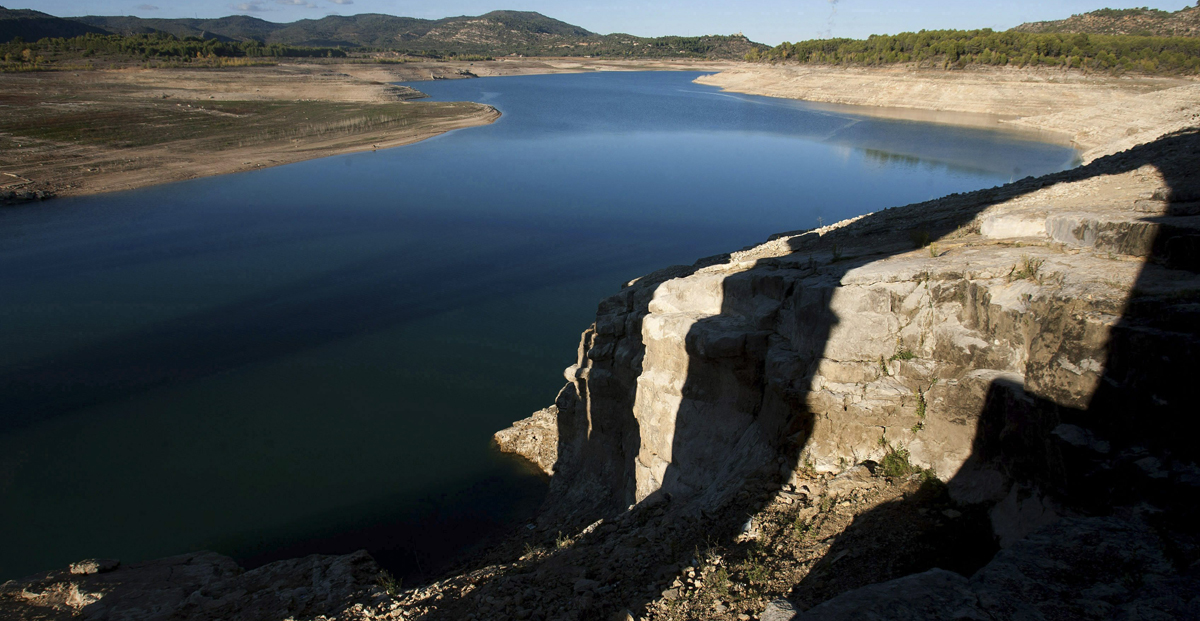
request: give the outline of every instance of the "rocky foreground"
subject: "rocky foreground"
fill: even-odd
[[[362,554],[287,561],[244,572],[218,555],[200,554],[133,565],[98,560],[0,586],[0,617],[7,619],[739,619],[1175,619],[1200,617],[1200,452],[1192,389],[1200,345],[1200,101],[1187,84],[1182,92],[1161,91],[1053,121],[1107,143],[1086,143],[1089,163],[1072,171],[884,211],[819,229],[781,234],[759,246],[646,275],[603,302],[554,405],[496,435],[498,444],[552,473],[550,498],[535,523],[441,580],[421,585],[398,585]]]

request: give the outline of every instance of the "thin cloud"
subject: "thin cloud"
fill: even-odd
[[[148,4],[140,4],[135,7],[136,9],[144,11],[155,11],[159,10],[159,7],[154,5]]]
[[[354,0],[328,0],[331,2],[335,4],[342,5],[349,5],[354,4]]]
[[[294,6],[312,9],[318,8],[318,6],[312,2],[307,0],[275,0],[277,4],[288,6]]]
[[[230,8],[236,11],[249,12],[261,12],[270,10],[264,4],[263,0],[248,0],[250,1],[229,5]]]

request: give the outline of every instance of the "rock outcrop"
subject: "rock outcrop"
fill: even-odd
[[[1164,553],[1162,542],[1145,522],[1137,519],[1074,518],[1049,526],[1005,550],[969,579],[953,572],[937,569],[853,590],[800,614],[775,614],[774,621],[826,621],[874,619],[933,621],[1008,619],[1200,619],[1200,566],[1178,573]]]
[[[540,471],[549,476],[554,476],[554,466],[558,459],[557,446],[557,406],[551,406],[535,413],[531,417],[515,422],[513,426],[496,433],[494,437],[497,448],[502,452],[520,455],[537,467]]]
[[[0,618],[11,620],[87,619],[101,620],[235,619],[273,621],[288,618],[313,618],[323,615],[353,618],[375,608],[391,609],[385,590],[376,584],[381,571],[364,551],[344,556],[318,556],[276,562],[245,572],[232,559],[209,551],[123,566],[113,560],[91,560],[72,564],[71,568],[0,585]]]
[[[1171,37],[1191,37],[1200,36],[1200,5],[1171,12],[1154,9],[1105,9],[1074,15],[1067,19],[1024,23],[1011,30],[1019,32],[1040,33],[1074,33]]]
[[[1040,446],[1061,423],[1080,423],[1062,411],[1093,409],[1091,426],[1100,421],[1092,402],[1102,382],[1119,382],[1139,409],[1177,412],[1187,397],[1153,378],[1174,376],[1197,345],[1197,334],[1180,321],[1191,315],[1200,280],[1194,270],[1200,220],[1191,214],[1197,189],[1195,132],[1186,132],[1060,175],[883,212],[813,231],[781,236],[766,244],[685,268],[675,268],[640,279],[601,304],[596,324],[583,335],[578,363],[566,371],[570,382],[556,402],[559,436],[542,436],[558,443],[557,492],[595,499],[598,485],[619,509],[661,492],[715,504],[741,481],[787,455],[789,471],[837,472],[903,448],[915,463],[936,473],[965,501],[1000,500],[1008,493],[1009,478],[983,459],[988,407],[1055,411],[1002,425],[1008,442],[1027,442],[1043,462],[1032,466],[1047,477],[1064,475]],[[1111,350],[1117,333],[1135,333],[1147,352],[1136,371],[1144,387],[1111,376]],[[1161,306],[1163,326],[1135,324],[1127,317],[1136,284],[1139,305]],[[1107,438],[1116,428],[1093,431]]]
[[[1156,106],[1175,92],[1146,106],[1166,134],[1117,154],[1120,144],[1098,145],[1088,165],[1059,174],[868,215],[812,231],[783,234],[762,245],[647,275],[602,303],[555,404],[558,434],[541,436],[558,446],[547,516],[566,524],[622,515],[626,508],[668,502],[673,516],[708,516],[746,509],[747,486],[770,480],[788,490],[809,489],[814,477],[840,475],[802,505],[813,507],[871,489],[879,468],[941,480],[955,506],[946,515],[977,512],[1005,552],[970,580],[954,572],[932,572],[881,585],[801,618],[862,614],[861,600],[908,610],[913,619],[957,601],[966,618],[1064,618],[1138,609],[1179,615],[1193,605],[1185,594],[1200,552],[1194,528],[1178,524],[1200,504],[1200,470],[1188,389],[1200,349],[1200,202],[1200,131],[1194,128],[1196,104]],[[1054,606],[1073,589],[1093,589],[1121,580],[1110,563],[1093,576],[1068,563],[1024,580],[1037,554],[1074,554],[1073,563],[1088,564],[1108,542],[1147,528],[1135,506],[1161,517],[1140,549],[1161,551],[1125,563],[1135,575],[1153,575],[1155,586]],[[676,588],[660,595],[668,611],[685,592]],[[927,599],[897,600],[916,584]],[[737,541],[755,538],[752,520]],[[1161,550],[1176,550],[1170,563],[1162,564]],[[1028,547],[1060,542],[1053,552]]]

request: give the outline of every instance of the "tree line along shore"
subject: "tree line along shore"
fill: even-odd
[[[978,66],[1055,67],[1113,74],[1136,73],[1151,75],[1200,74],[1200,38],[1056,33],[997,32],[989,29],[976,30],[942,30],[869,37],[865,40],[835,39],[785,43],[763,52],[753,51],[746,56],[749,61],[834,65],[875,66],[910,63],[929,68],[956,69]]]
[[[752,46],[743,59],[752,62],[808,64],[838,66],[878,66],[910,64],[923,68],[954,70],[975,66],[1056,68],[1113,74],[1172,75],[1200,75],[1200,38],[1056,33],[979,30],[944,30],[871,36],[867,39],[830,39],[781,44],[773,48]],[[432,60],[484,61],[493,59],[501,54],[356,48],[299,46],[285,44],[182,37],[160,32],[148,34],[124,35],[87,34],[69,38],[44,38],[30,43],[19,37],[0,45],[0,72],[94,69],[101,65],[140,63],[147,67],[205,68],[268,65],[285,58],[360,62],[384,64]],[[650,46],[639,54],[609,54],[610,58],[706,58],[700,47],[683,54],[662,53],[665,45]],[[571,57],[561,49],[557,53],[536,56]]]

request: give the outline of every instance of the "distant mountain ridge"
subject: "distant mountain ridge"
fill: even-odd
[[[1173,12],[1145,8],[1123,9],[1102,9],[1060,20],[1024,23],[1012,30],[1033,33],[1077,33],[1115,35],[1174,36],[1200,37],[1200,5]]]
[[[430,49],[451,44],[480,47],[541,44],[550,39],[577,39],[596,35],[582,28],[532,12],[494,11],[478,17],[464,16],[431,20],[379,14],[365,14],[307,19],[289,23],[277,23],[242,15],[211,19],[152,19],[127,16],[88,16],[69,19],[117,34],[131,35],[164,32],[180,37],[196,37],[305,46],[372,47]]]
[[[752,50],[767,48],[740,35],[646,38],[623,34],[601,35],[535,12],[502,10],[479,16],[460,16],[433,20],[378,14],[365,14],[307,19],[281,24],[243,15],[210,19],[186,18],[167,19],[126,16],[93,16],[59,18],[36,12],[40,19],[52,20],[53,27],[29,28],[31,22],[18,20],[20,11],[6,11],[14,16],[0,15],[0,43],[19,35],[30,41],[45,37],[70,37],[88,33],[130,35],[165,33],[181,38],[194,37],[231,42],[257,41],[261,43],[311,47],[380,48],[420,54],[501,56],[513,54],[535,56],[585,56],[742,58]]]
[[[10,9],[0,6],[0,42],[10,41],[19,36],[26,40],[33,41],[48,37],[62,37],[66,38],[80,36],[90,33],[106,34],[104,29],[71,20],[61,18],[37,11],[26,9]]]

